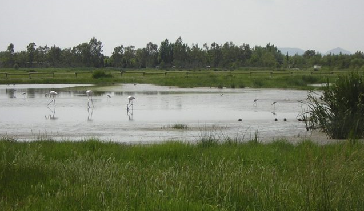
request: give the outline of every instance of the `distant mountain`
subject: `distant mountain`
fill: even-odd
[[[298,55],[303,55],[305,51],[299,48],[291,48],[288,47],[284,48],[278,48],[281,52],[282,54],[286,55],[288,53],[289,56],[293,56],[297,54]]]
[[[341,52],[341,54],[345,54],[349,55],[352,54],[352,53],[346,50],[339,47],[338,47],[336,48],[335,48],[331,50],[326,52],[326,54],[330,54],[330,53],[334,55],[339,55]]]

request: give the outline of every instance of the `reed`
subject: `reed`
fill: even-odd
[[[18,142],[12,139],[0,140],[0,206],[2,210],[361,210],[364,205],[362,198],[364,194],[364,144],[359,141],[344,141],[336,144],[320,145],[307,141],[294,145],[284,141],[277,141],[267,144],[256,142],[241,143],[233,142],[218,142],[209,145],[172,142],[148,145],[133,145],[104,142],[97,140],[87,140],[78,142],[68,141],[57,142],[53,141]]]

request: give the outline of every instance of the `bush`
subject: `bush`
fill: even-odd
[[[96,79],[103,78],[112,78],[112,75],[110,74],[106,74],[105,71],[99,70],[97,70],[93,72],[92,77],[92,78]]]
[[[311,127],[317,127],[323,130],[329,137],[338,139],[355,138],[360,138],[364,137],[364,86],[361,75],[360,77],[358,73],[351,73],[344,76],[340,76],[337,80],[335,84],[331,85],[328,82],[323,92],[322,96],[319,97],[312,92],[308,96],[309,113],[310,117],[309,122]]]

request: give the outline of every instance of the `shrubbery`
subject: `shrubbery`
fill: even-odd
[[[353,138],[364,138],[364,86],[362,77],[357,73],[351,73],[344,76],[340,76],[335,83],[331,85],[328,83],[323,92],[322,96],[319,97],[313,93],[310,93],[308,97],[309,105],[310,122],[311,127],[318,127],[324,131],[329,137],[338,139]]]
[[[110,78],[114,77],[110,74],[104,73],[106,72],[101,70],[97,70],[93,72],[92,77],[92,78],[96,79],[103,78]]]

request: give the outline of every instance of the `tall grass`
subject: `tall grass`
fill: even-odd
[[[32,70],[24,69],[19,70],[7,69],[1,69],[0,73],[4,72],[11,73],[26,74],[24,75],[8,75],[7,79],[5,74],[0,74],[0,84],[19,83],[92,83],[96,84],[129,83],[146,83],[169,86],[190,87],[215,87],[242,88],[246,87],[265,88],[290,88],[309,89],[306,84],[313,83],[324,83],[327,77],[337,77],[333,74],[313,75],[309,72],[296,72],[292,74],[288,71],[277,71],[273,75],[271,71],[257,72],[247,70],[227,71],[209,71],[205,70],[195,71],[166,71],[151,69],[131,70],[120,72],[120,69],[113,69],[105,68],[101,69],[85,68],[40,68]],[[31,70],[40,73],[54,73],[54,75],[50,74],[35,74],[30,77],[28,75]]]
[[[257,142],[242,143],[220,142],[210,145],[169,142],[151,145],[132,145],[100,142],[96,140],[77,142],[58,142],[50,141],[28,142],[17,142],[13,140],[1,140],[0,145],[0,210],[361,210],[364,205],[362,198],[364,194],[364,143],[347,141],[342,143],[321,146],[308,141],[295,145],[282,141],[277,141],[270,144],[261,144]]]

